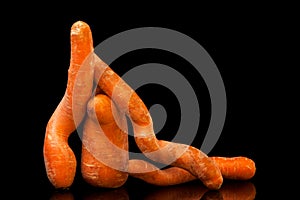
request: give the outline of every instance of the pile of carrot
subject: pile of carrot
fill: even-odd
[[[67,188],[71,186],[74,180],[77,165],[74,153],[68,144],[68,138],[74,132],[79,124],[83,123],[82,151],[80,167],[83,178],[88,183],[96,187],[115,188],[121,187],[130,176],[141,179],[148,183],[161,186],[175,185],[198,179],[209,189],[220,189],[224,179],[247,180],[254,176],[256,169],[254,161],[249,158],[241,156],[227,158],[223,157],[210,157],[200,150],[191,146],[157,139],[153,129],[152,118],[144,102],[132,88],[116,73],[94,53],[92,35],[89,25],[82,21],[76,21],[71,28],[71,55],[65,94],[47,123],[43,149],[44,160],[46,173],[50,181],[55,188]],[[133,127],[135,142],[144,155],[154,161],[165,164],[170,167],[162,170],[154,165],[143,160],[129,160],[129,153],[126,115],[130,120]]]

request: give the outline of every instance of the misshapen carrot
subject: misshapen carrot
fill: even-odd
[[[93,85],[93,73],[92,56],[88,56],[93,52],[93,47],[92,36],[90,28],[85,22],[79,21],[72,25],[70,34],[71,50],[71,54],[70,63],[68,71],[68,79],[65,93],[59,104],[47,123],[43,149],[44,162],[48,178],[55,188],[68,188],[73,182],[76,171],[76,159],[74,154],[68,143],[68,139],[71,133],[75,131],[76,127],[74,116],[74,112],[76,112],[76,120],[78,124],[81,121],[86,111],[86,103],[90,97]],[[74,98],[74,94],[76,94],[76,98]]]
[[[85,181],[92,185],[97,187],[116,188],[121,186],[126,182],[128,175],[127,171],[128,165],[128,142],[127,127],[127,123],[125,114],[120,114],[109,97],[104,94],[98,94],[88,102],[88,116],[84,123],[82,142],[83,146],[82,146],[81,169],[82,175]],[[120,129],[117,125],[123,126]]]
[[[134,131],[135,140],[139,148],[146,156],[155,161],[160,163],[169,164],[183,168],[187,170],[202,181],[209,189],[218,189],[222,184],[223,178],[219,169],[211,159],[199,149],[184,144],[168,143],[165,147],[156,137],[153,128],[152,119],[146,105],[130,86],[123,80],[105,63],[95,54],[95,78],[98,82],[99,87],[109,96],[111,97],[121,111],[126,113],[131,120]]]
[[[127,130],[126,121],[124,114],[119,112],[109,97],[103,94],[98,94],[88,102],[88,110],[89,116],[92,120],[85,123],[83,138],[83,143],[89,146],[90,151],[87,151],[85,145],[83,145],[82,164],[82,172],[86,180],[93,185],[103,187],[118,187],[124,183],[127,178],[126,173],[128,162],[128,155],[121,151],[119,151],[113,146],[108,143],[112,143],[123,149],[127,152],[128,150]],[[133,177],[141,179],[150,184],[162,186],[167,186],[185,183],[197,179],[197,178],[188,171],[179,167],[170,167],[162,170],[150,163],[142,160],[129,160],[128,173]],[[223,177],[229,179],[246,180],[252,178],[255,172],[255,164],[251,159],[239,156],[237,157],[210,157],[220,169]],[[114,166],[118,168],[122,168],[122,171],[116,170],[100,162],[104,159],[104,156],[108,156],[106,163],[112,165],[112,161],[119,161],[118,165]],[[158,140],[162,147],[166,146],[170,142],[162,140]],[[101,129],[97,127],[98,121]],[[105,135],[98,133],[102,131]]]

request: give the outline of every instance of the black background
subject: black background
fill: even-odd
[[[251,12],[242,10],[231,14],[214,18],[212,13],[203,17],[195,11],[191,15],[179,16],[175,14],[155,18],[155,13],[148,14],[138,14],[128,19],[120,15],[110,19],[108,14],[95,13],[91,15],[73,14],[46,14],[38,12],[31,17],[27,16],[7,26],[15,40],[10,41],[11,62],[15,64],[10,73],[18,72],[12,81],[15,89],[7,91],[13,101],[14,106],[20,114],[9,116],[12,128],[17,131],[18,135],[9,135],[8,144],[15,140],[15,145],[19,147],[12,155],[8,154],[3,155],[4,159],[11,163],[17,163],[6,167],[11,170],[15,178],[9,178],[7,185],[20,191],[13,195],[36,196],[42,199],[48,199],[56,192],[48,180],[45,171],[42,150],[46,124],[62,97],[65,89],[70,56],[70,26],[78,20],[86,21],[91,27],[95,46],[114,34],[133,28],[151,26],[169,28],[183,33],[197,41],[209,54],[217,66],[223,79],[227,97],[227,114],[225,124],[221,135],[217,143],[209,155],[226,156],[247,156],[256,162],[257,172],[251,181],[257,189],[257,198],[270,195],[265,189],[267,177],[272,176],[266,164],[269,160],[271,150],[269,145],[268,130],[269,123],[266,119],[271,109],[269,97],[273,89],[264,72],[269,71],[268,57],[266,50],[270,42],[269,36],[273,21],[268,18],[255,17]],[[126,54],[114,62],[111,66],[120,75],[136,65],[151,62],[160,62],[176,69],[182,66],[186,69],[192,68],[187,62],[175,55],[157,50],[144,50]],[[164,134],[157,134],[160,139],[172,139],[172,135],[164,135],[174,133],[174,121],[178,120],[178,103],[175,98],[161,87],[151,85],[142,88],[137,91],[148,107],[157,102],[168,107],[168,120],[163,130]],[[202,119],[197,137],[191,145],[201,148],[203,136],[209,122],[209,99],[205,84],[201,78],[192,73],[182,71],[193,86],[198,96],[202,98],[201,109]],[[138,180],[130,178],[124,187],[131,199],[144,197],[157,189]],[[102,189],[94,189],[82,180],[79,168],[74,183],[70,190],[77,199],[81,199],[87,191],[107,191]],[[68,140],[79,161],[81,148],[81,142],[77,134],[72,134]],[[162,95],[156,95],[154,90],[160,90]],[[132,151],[138,151],[132,143]],[[256,16],[260,14],[261,10],[256,10]],[[6,147],[4,151],[11,151]]]

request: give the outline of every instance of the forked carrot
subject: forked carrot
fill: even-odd
[[[55,188],[68,188],[73,182],[76,171],[76,158],[68,143],[68,139],[71,133],[75,131],[76,127],[82,120],[88,110],[84,123],[84,128],[82,142],[82,154],[81,167],[83,178],[92,185],[99,187],[107,187],[111,188],[123,186],[128,177],[128,173],[149,183],[157,185],[173,185],[187,182],[191,180],[200,179],[208,189],[219,189],[223,182],[223,178],[245,180],[252,178],[256,170],[254,161],[244,157],[225,158],[221,157],[209,157],[199,149],[188,145],[169,142],[157,139],[153,129],[152,119],[146,106],[141,99],[130,86],[115,73],[109,66],[93,53],[93,46],[91,30],[86,23],[79,21],[71,26],[71,56],[66,90],[64,95],[47,124],[43,149],[44,160],[47,176]],[[128,160],[128,145],[127,130],[125,114],[130,118],[133,127],[135,140],[140,150],[148,157],[154,161],[170,165],[170,168],[162,170],[151,164],[140,160]],[[93,80],[97,82],[98,86],[96,96],[92,97]]]
[[[75,131],[76,127],[73,116],[76,111],[77,121],[79,123],[83,117],[86,111],[86,103],[90,97],[93,85],[93,75],[92,56],[89,56],[93,50],[92,34],[89,25],[81,21],[78,21],[72,25],[70,34],[71,50],[71,54],[70,63],[68,71],[68,77],[66,89],[63,97],[47,123],[44,141],[43,152],[45,167],[48,178],[55,188],[68,188],[73,182],[76,171],[76,159],[74,154],[68,143],[68,139],[71,133]],[[84,94],[78,95],[74,99],[74,93],[78,94],[82,91],[85,91]]]
[[[84,123],[82,142],[81,170],[84,180],[90,184],[97,187],[116,188],[121,186],[126,182],[128,175],[127,171],[128,165],[128,136],[124,129],[127,129],[127,124],[125,114],[120,114],[109,97],[104,94],[95,94],[97,95],[88,102],[88,116]],[[122,129],[117,126],[122,126]]]
[[[111,97],[121,111],[126,113],[131,120],[134,131],[135,140],[140,150],[148,157],[154,161],[183,168],[187,170],[202,181],[209,189],[219,189],[223,182],[223,178],[219,169],[214,162],[204,153],[200,150],[194,147],[185,144],[169,143],[165,147],[156,137],[153,128],[152,119],[148,110],[145,104],[133,89],[123,80],[104,62],[95,54],[95,80],[99,80],[98,85],[107,95]]]

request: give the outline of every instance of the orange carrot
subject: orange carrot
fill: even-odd
[[[81,171],[85,181],[94,186],[99,187],[114,188],[122,186],[126,182],[128,175],[127,171],[128,165],[128,139],[126,131],[127,131],[127,124],[125,114],[120,114],[109,97],[103,94],[98,94],[88,102],[88,116],[84,123],[84,128],[82,141],[83,145],[82,150]],[[118,125],[122,126],[122,129],[118,127]],[[126,130],[123,130],[124,126]]]
[[[198,179],[188,171],[184,169],[177,167],[170,167],[162,170],[152,164],[142,160],[130,160],[128,169],[129,175],[142,180],[150,184],[163,186],[180,184],[194,180]],[[237,157],[228,157],[230,158],[222,157],[209,157],[214,160],[221,171],[223,178],[235,180],[247,180],[252,178],[255,172],[255,168],[254,161],[246,157],[239,156]]]
[[[71,54],[70,63],[68,71],[68,79],[65,93],[59,104],[52,115],[47,124],[44,141],[43,152],[45,167],[48,178],[55,188],[68,188],[73,182],[76,171],[76,159],[74,154],[68,143],[68,138],[71,133],[75,131],[76,127],[74,120],[74,112],[76,112],[76,121],[79,123],[82,119],[86,111],[86,104],[91,94],[93,83],[93,73],[92,56],[88,56],[93,52],[93,47],[92,36],[90,28],[85,22],[79,21],[72,25],[70,34],[71,50]],[[80,93],[84,90],[84,94]],[[75,94],[77,98],[73,98]]]
[[[242,156],[239,156],[235,157],[211,157],[216,163],[221,171],[223,177],[227,179],[247,180],[252,178],[255,174],[256,170],[255,162],[252,160],[246,157]]]
[[[211,159],[204,153],[200,150],[191,146],[183,144],[169,143],[165,146],[156,138],[153,128],[152,119],[146,106],[141,99],[126,82],[125,82],[106,64],[102,61],[99,57],[95,56],[95,78],[98,82],[99,87],[109,96],[111,97],[121,111],[126,113],[129,116],[133,126],[135,140],[140,150],[148,157],[154,161],[183,168],[187,170],[202,181],[209,189],[219,189],[223,183],[223,178],[219,169]],[[117,95],[113,95],[114,91]]]
[[[122,126],[122,129],[127,132],[126,122],[120,120],[124,114],[116,110],[116,108],[110,98],[103,94],[97,94],[88,104],[88,109],[89,117],[94,120],[87,121],[84,128],[83,143],[88,145],[93,152],[90,153],[83,144],[82,165],[82,171],[85,178],[92,185],[100,187],[118,187],[126,181],[127,177],[125,172],[128,162],[128,155],[121,156],[122,154],[113,152],[109,153],[111,150],[115,150],[109,146],[111,145],[105,145],[105,140],[102,136],[109,138],[109,141],[127,151],[128,147],[127,135],[122,131],[118,125]],[[142,160],[129,160],[128,174],[132,176],[143,180],[148,183],[156,185],[165,186],[173,185],[188,182],[197,178],[188,171],[178,167],[171,167],[161,170],[152,164]],[[221,171],[223,177],[229,179],[236,179],[243,180],[250,179],[255,172],[255,166],[253,161],[248,158],[239,156],[227,158],[223,157],[211,157],[215,162]],[[124,165],[122,172],[111,168],[98,161],[103,159],[103,155],[109,156],[114,155],[112,161],[120,160],[120,164]],[[171,142],[160,140],[159,142],[161,146],[165,146]],[[104,131],[105,135],[97,134],[101,131]],[[92,154],[98,154],[98,160]],[[97,128],[97,121],[102,129]],[[248,176],[251,171],[252,176]],[[93,115],[95,111],[95,117]]]

